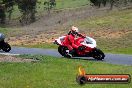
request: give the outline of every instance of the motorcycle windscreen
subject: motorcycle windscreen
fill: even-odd
[[[96,46],[96,42],[93,38],[89,37],[86,37],[84,40],[84,42],[82,44],[86,46],[91,48],[95,48]]]

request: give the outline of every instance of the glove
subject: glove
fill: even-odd
[[[86,48],[83,46],[79,46],[78,49],[80,51],[84,50]]]
[[[83,37],[81,38],[86,38],[86,36],[79,33],[78,32],[78,36]]]

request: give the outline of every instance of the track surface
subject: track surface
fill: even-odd
[[[56,49],[45,49],[35,48],[31,48],[17,47],[13,47],[11,51],[8,53],[7,53],[0,51],[0,54],[10,55],[14,55],[27,54],[35,54],[33,55],[37,54],[44,55],[48,55],[58,57],[62,57],[57,51]],[[106,54],[106,56],[104,60],[102,61],[105,62],[115,64],[131,65],[132,65],[132,55],[117,54]],[[89,58],[80,58],[84,60],[85,59],[86,60],[87,59],[88,62],[88,60],[97,61],[92,58],[87,57]]]

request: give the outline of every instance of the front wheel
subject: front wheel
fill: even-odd
[[[3,51],[8,52],[11,50],[11,46],[7,43],[6,42],[2,48]]]
[[[93,58],[94,58],[98,60],[103,60],[105,56],[105,54],[99,49],[95,48],[94,52],[93,50],[93,56],[92,54]]]
[[[71,56],[69,56],[67,50],[69,49],[67,47],[63,46],[59,46],[58,48],[58,52],[63,56],[69,58],[71,58]]]

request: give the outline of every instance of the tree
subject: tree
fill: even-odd
[[[0,24],[5,24],[6,15],[5,12],[5,5],[2,0],[1,2],[0,0]]]
[[[54,0],[47,0],[49,1],[45,1],[44,4],[45,7],[44,7],[48,12],[48,14],[50,14],[50,10],[56,6],[56,1]]]
[[[125,6],[126,6],[131,3],[132,5],[132,0],[90,0],[91,3],[95,6],[96,6],[100,7],[102,3],[105,7],[107,3],[110,4],[110,9],[112,9],[114,5],[115,6],[119,8]]]
[[[19,9],[22,14],[20,21],[22,24],[28,24],[35,21],[36,5],[37,1],[38,0],[19,0],[17,1],[18,7]]]
[[[11,16],[13,11],[13,7],[15,3],[15,1],[13,0],[3,0],[3,2],[5,5],[6,12],[10,15],[8,15],[9,21],[11,18]]]
[[[107,0],[90,0],[91,4],[92,2],[94,6],[100,7],[102,3],[104,7],[105,5],[106,7]]]

